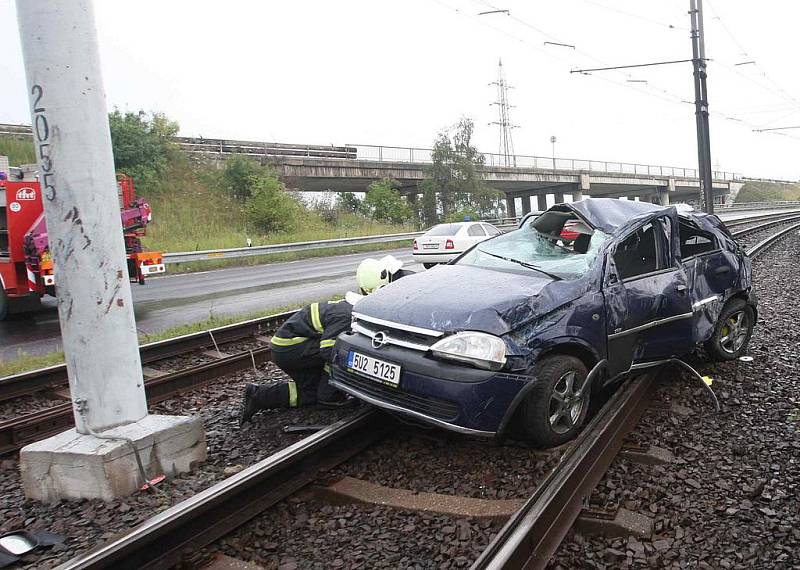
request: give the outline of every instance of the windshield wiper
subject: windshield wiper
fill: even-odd
[[[477,248],[478,251],[499,259],[518,264],[526,268],[534,270],[546,275],[557,281],[563,280],[562,278],[552,273],[546,271],[533,264],[529,263],[519,260],[495,254],[479,248]]]

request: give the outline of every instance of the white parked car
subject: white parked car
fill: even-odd
[[[499,229],[490,224],[483,222],[459,222],[439,224],[433,227],[420,237],[413,241],[413,257],[415,261],[423,264],[426,269],[440,263],[447,263],[473,246],[478,243],[502,233]]]

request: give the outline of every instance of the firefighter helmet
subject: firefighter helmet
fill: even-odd
[[[401,269],[403,263],[389,254],[379,260],[372,258],[368,258],[364,260],[359,264],[356,275],[359,288],[363,294],[370,294],[392,281],[392,277]]]

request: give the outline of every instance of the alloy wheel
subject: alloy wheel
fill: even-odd
[[[740,350],[748,337],[750,325],[748,317],[743,309],[729,316],[720,331],[721,336],[719,343],[723,350],[728,353],[733,354]]]
[[[571,371],[561,376],[554,385],[550,401],[548,418],[551,428],[557,433],[562,434],[570,431],[581,418],[585,402],[585,398],[580,389],[576,384],[577,372]]]

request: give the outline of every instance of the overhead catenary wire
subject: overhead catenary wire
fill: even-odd
[[[642,82],[623,69],[611,71],[622,76],[624,80],[617,80],[601,74],[581,74],[601,81],[630,89],[644,95],[678,106],[693,105],[695,103],[662,87],[651,81]],[[570,60],[550,50],[543,49],[540,44],[533,43],[527,39],[491,23],[484,17],[478,17],[476,13],[470,13],[442,0],[434,0],[434,2],[464,18],[474,21],[481,25],[509,38],[548,58],[569,66],[570,70],[580,67],[575,60]],[[582,50],[575,44],[558,37],[514,15],[499,8],[486,0],[470,0],[475,4],[488,8],[492,11],[502,11],[499,17],[513,21],[557,43],[577,46],[568,53],[582,56],[607,67],[609,63]],[[708,112],[714,118],[734,123],[753,132],[758,126],[729,112],[714,111]],[[798,138],[787,133],[771,131],[764,133],[799,140]],[[678,26],[674,29],[689,30]],[[597,4],[601,7],[609,7]]]

